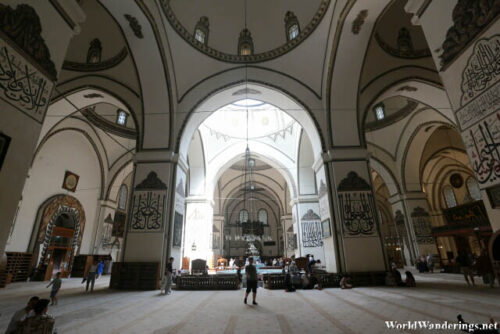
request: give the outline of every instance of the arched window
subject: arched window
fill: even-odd
[[[118,209],[122,210],[126,210],[126,208],[128,192],[127,186],[123,184],[120,188],[119,193],[118,205]]]
[[[239,39],[238,42],[238,54],[244,56],[253,55],[254,51],[253,39],[249,30],[245,28],[240,33]]]
[[[209,22],[207,17],[206,16],[202,16],[198,22],[195,27],[194,34],[194,39],[203,44],[207,45],[208,41],[209,27]]]
[[[244,209],[242,210],[241,210],[239,215],[240,219],[239,219],[241,223],[246,223],[248,220],[248,211]]]
[[[265,225],[268,225],[268,214],[266,210],[264,209],[260,209],[258,213],[258,217],[259,221]]]
[[[120,109],[118,109],[117,114],[117,118],[116,122],[117,124],[125,126],[127,121],[127,118],[128,116],[126,112]]]
[[[386,115],[385,114],[385,107],[383,103],[378,103],[374,108],[375,115],[377,120],[379,121],[384,119]]]
[[[451,208],[457,206],[457,203],[455,195],[451,186],[446,186],[443,188],[443,192],[446,204],[448,208]]]
[[[472,177],[469,177],[466,182],[466,185],[471,198],[476,201],[479,200],[481,200],[481,194],[480,190],[479,185],[476,179]]]
[[[294,39],[298,36],[300,32],[300,28],[298,20],[294,13],[290,11],[288,11],[285,15],[285,25],[287,41],[290,41]]]

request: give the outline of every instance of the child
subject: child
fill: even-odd
[[[47,286],[47,288],[51,286],[52,284],[52,289],[50,295],[51,301],[51,305],[57,305],[57,298],[56,296],[61,287],[62,283],[61,277],[60,279],[61,274],[59,271],[56,275],[56,276]]]

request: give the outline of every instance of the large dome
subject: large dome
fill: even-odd
[[[247,133],[247,122],[248,124],[248,139],[256,139],[266,137],[272,137],[276,135],[283,135],[288,131],[292,131],[292,127],[295,122],[293,118],[278,108],[269,104],[257,100],[249,99],[244,99],[224,107],[215,112],[203,122],[203,126],[207,127],[210,131],[226,138],[242,139],[246,139]],[[247,111],[248,113],[248,121],[247,118]]]
[[[165,13],[173,28],[188,42],[194,47],[212,57],[231,62],[256,62],[274,58],[283,54],[294,48],[314,30],[321,20],[331,0],[254,0],[250,1],[242,0],[214,0],[210,1],[200,0],[166,0],[161,3]],[[245,25],[250,32],[253,40],[254,48],[254,55],[238,56],[238,38]],[[296,17],[300,28],[300,34],[288,42],[285,25],[285,15],[290,11]],[[206,44],[200,43],[194,38],[195,27],[202,16],[208,18],[209,32]]]

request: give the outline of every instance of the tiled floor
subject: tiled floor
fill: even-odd
[[[500,287],[492,289],[479,283],[477,287],[467,287],[461,276],[446,274],[416,275],[417,288],[356,288],[351,290],[329,289],[321,290],[301,290],[294,293],[286,293],[280,290],[258,289],[258,307],[244,305],[242,301],[244,291],[175,291],[169,296],[159,295],[159,291],[133,292],[113,291],[108,289],[109,277],[103,277],[97,281],[96,290],[93,294],[84,293],[84,286],[80,284],[81,279],[68,279],[63,281],[59,305],[49,308],[49,312],[55,316],[57,333],[84,333],[88,334],[107,333],[305,333],[380,333],[401,332],[422,333],[430,331],[421,329],[401,331],[389,330],[384,321],[393,320],[403,322],[410,320],[426,320],[434,323],[455,322],[457,314],[462,314],[467,322],[486,323],[490,317],[500,321]],[[4,331],[12,314],[24,305],[31,295],[48,298],[49,291],[43,282],[14,283],[0,290],[0,332]],[[446,330],[441,332],[461,333],[457,331]]]

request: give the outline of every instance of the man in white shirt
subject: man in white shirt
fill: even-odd
[[[96,274],[98,262],[97,260],[93,260],[93,262],[90,267],[89,270],[87,277],[86,289],[87,293],[89,289],[89,285],[91,285],[91,292],[93,292],[96,276]]]
[[[39,297],[35,296],[30,298],[29,303],[28,301],[27,306],[18,311],[13,315],[6,331],[6,334],[11,334],[16,332],[18,325],[18,323],[28,316],[33,309],[34,305],[39,301]]]

